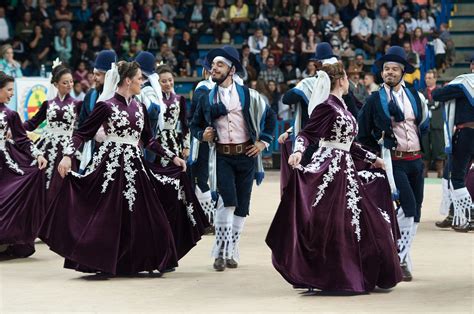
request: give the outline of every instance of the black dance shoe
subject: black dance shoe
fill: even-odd
[[[447,216],[444,220],[435,222],[435,226],[439,228],[450,228],[452,225],[453,217],[451,216]]]
[[[226,266],[227,268],[231,268],[234,269],[238,267],[238,265],[237,261],[235,261],[232,257],[231,259],[227,259],[226,262]]]
[[[217,271],[224,271],[226,267],[226,263],[224,259],[222,257],[218,257],[217,259],[216,257],[214,264],[213,263],[213,268]]]
[[[403,279],[402,280],[407,282],[412,281],[413,278],[411,272],[410,272],[406,263],[403,263],[400,265],[401,267]]]

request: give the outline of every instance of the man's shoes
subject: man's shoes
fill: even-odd
[[[453,226],[452,228],[457,232],[466,233],[474,230],[474,224],[472,221],[471,223],[467,222],[461,226]]]
[[[226,267],[234,269],[238,267],[238,263],[232,258],[231,259],[227,259],[226,262]]]
[[[222,257],[218,257],[217,259],[216,257],[214,264],[213,263],[213,268],[217,271],[224,271],[226,267],[226,263],[224,259]]]
[[[400,266],[402,271],[403,278],[402,280],[407,282],[412,281],[412,277],[413,279],[411,272],[410,272],[406,263],[402,263]]]
[[[443,221],[439,221],[435,222],[435,226],[439,228],[450,228],[452,225],[453,218],[451,216],[447,216]]]

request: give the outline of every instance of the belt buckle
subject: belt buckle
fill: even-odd
[[[236,152],[237,154],[241,154],[243,151],[243,144],[238,144],[240,145],[236,145]]]
[[[230,154],[230,146],[228,145],[223,145],[223,153],[226,154]]]
[[[395,157],[398,158],[402,158],[403,156],[403,152],[399,151],[395,151]]]

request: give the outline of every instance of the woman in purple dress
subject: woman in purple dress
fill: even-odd
[[[45,212],[44,195],[43,191],[44,181],[44,173],[43,169],[47,166],[47,162],[40,152],[28,138],[20,120],[18,113],[9,109],[6,105],[13,96],[14,78],[0,71],[0,246],[6,246],[6,251],[2,254],[17,257],[27,257],[35,252],[34,241],[36,237]],[[7,133],[11,133],[11,140],[7,140]]]
[[[185,159],[189,156],[190,138],[186,115],[186,102],[184,97],[174,93],[174,75],[171,69],[166,65],[161,65],[157,70],[159,77],[159,81],[163,94],[163,101],[164,105],[160,112],[160,118],[158,123],[157,138],[163,147],[168,149],[178,156]],[[158,157],[160,165],[165,166],[169,165],[169,160]]]
[[[167,215],[172,230],[176,248],[178,260],[187,254],[197,243],[201,238],[204,233],[208,223],[207,219],[192,188],[190,179],[181,167],[171,164],[164,167],[156,160],[155,155],[151,152],[147,152],[148,160],[155,162],[147,162],[147,167],[150,171],[150,179],[163,206]],[[155,124],[159,119],[156,114],[166,107],[171,108],[162,102],[163,95],[159,80],[159,75],[155,71],[155,56],[148,52],[140,52],[137,56],[135,61],[139,64],[142,72],[146,80],[142,88],[139,99],[144,105],[148,104],[149,117],[151,126],[155,125],[155,130],[158,129]],[[173,136],[178,136],[174,130],[163,130]],[[168,88],[173,85],[173,81],[166,83]],[[171,111],[179,116],[180,108],[176,111]],[[172,73],[166,72],[172,80],[173,78]],[[179,156],[180,150],[174,152]],[[155,106],[161,109],[156,111]],[[157,134],[158,138],[160,138],[160,133]]]
[[[161,271],[177,266],[176,249],[168,220],[155,191],[150,183],[148,172],[142,156],[141,145],[161,156],[170,159],[176,165],[185,168],[184,161],[152,139],[146,108],[135,100],[133,96],[140,93],[142,73],[137,62],[122,62],[107,72],[105,86],[113,82],[118,85],[115,95],[106,101],[97,103],[91,115],[79,129],[75,131],[58,167],[59,172],[65,179],[57,196],[53,201],[40,231],[40,237],[49,245],[52,250],[66,258],[65,267],[85,272],[100,272],[113,275],[132,275],[144,271],[152,272],[156,270]],[[83,176],[71,171],[71,157],[85,141],[92,139],[102,125],[106,136],[105,140],[94,154],[92,161],[86,169]]]
[[[383,168],[383,161],[353,142],[357,132],[357,122],[347,108],[341,97],[348,92],[349,83],[342,64],[338,62],[324,65],[318,79],[324,80],[324,85],[330,86],[330,95],[324,102],[309,105],[316,105],[307,124],[297,137],[293,154],[289,158],[289,164],[295,168],[284,191],[280,204],[267,236],[266,241],[272,251],[273,264],[283,277],[296,288],[303,288],[356,293],[364,293],[372,290],[377,286],[384,288],[394,287],[402,278],[397,252],[391,229],[390,214],[375,205],[366,194],[361,181],[357,174],[353,159],[362,160],[378,168]],[[304,167],[299,164],[307,146],[319,140],[319,148],[312,158],[311,162]]]
[[[75,100],[70,94],[73,84],[72,71],[63,65],[59,65],[53,68],[51,82],[57,90],[57,95],[53,99],[43,102],[38,112],[30,119],[24,122],[23,125],[26,130],[31,132],[38,128],[46,120],[46,125],[43,130],[40,140],[36,144],[37,148],[45,153],[45,157],[49,163],[46,169],[46,196],[48,206],[58,192],[63,181],[56,170],[59,163],[63,156],[62,153],[64,149],[69,142],[79,116],[82,102]],[[75,166],[73,169],[77,170]],[[76,159],[74,158],[74,164]]]

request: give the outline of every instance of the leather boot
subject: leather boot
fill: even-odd
[[[448,215],[444,220],[435,222],[435,226],[439,228],[448,228],[452,227],[453,218],[454,212],[454,208],[452,204],[451,204]]]
[[[435,168],[437,173],[437,178],[442,178],[443,176],[444,165],[444,161],[442,160],[436,160],[435,164]]]

